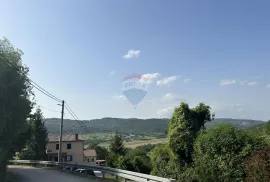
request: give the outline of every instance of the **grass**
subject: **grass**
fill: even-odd
[[[162,144],[166,142],[167,140],[167,138],[162,138],[156,139],[158,138],[154,138],[152,139],[142,139],[144,140],[138,139],[136,140],[132,140],[129,142],[124,141],[124,143],[125,147],[130,148],[135,148],[143,145],[152,144]],[[109,142],[103,142],[105,143],[101,143],[100,146],[108,148],[109,146]]]

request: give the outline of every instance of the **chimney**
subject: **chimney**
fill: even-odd
[[[78,140],[78,134],[75,134],[75,140]]]

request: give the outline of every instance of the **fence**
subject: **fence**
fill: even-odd
[[[48,165],[57,166],[63,170],[71,169],[69,170],[71,170],[75,168],[89,169],[95,171],[100,171],[104,179],[105,175],[106,174],[110,174],[115,176],[124,178],[124,181],[130,180],[139,182],[143,182],[147,181],[152,182],[174,182],[177,180],[159,177],[145,174],[135,172],[124,170],[99,166],[89,165],[80,165],[69,163],[61,163],[49,161],[43,161],[25,160],[11,160],[8,162],[15,164],[35,164]]]

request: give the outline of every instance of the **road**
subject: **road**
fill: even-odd
[[[21,179],[20,182],[93,182],[91,181],[96,182],[103,181],[100,179],[91,179],[74,175],[68,173],[55,170],[38,168],[29,167],[15,166],[9,166],[8,171],[18,175],[19,179]]]

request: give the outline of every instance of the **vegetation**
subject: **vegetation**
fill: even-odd
[[[27,77],[28,68],[22,65],[21,58],[22,52],[14,48],[7,39],[0,39],[0,101],[0,144],[0,182],[4,181],[5,177],[6,166],[7,160],[11,158],[15,151],[20,151],[24,145],[25,140],[20,140],[20,135],[27,130],[27,119],[29,118],[30,114],[33,104],[30,99],[32,95],[31,86]]]
[[[244,160],[254,151],[266,145],[261,138],[252,135],[248,133],[243,130],[238,129],[230,125],[221,125],[207,132],[203,132],[196,140],[194,150],[194,154],[195,168],[198,176],[201,181],[243,181],[244,177]]]
[[[250,182],[269,182],[270,180],[270,147],[265,147],[260,150],[253,152],[252,156],[246,160],[245,165],[245,172],[246,174],[245,181]]]
[[[36,113],[32,115],[31,112],[35,102],[31,99],[33,96],[32,87],[30,81],[27,76],[28,72],[28,68],[22,65],[21,58],[23,53],[19,50],[14,48],[6,38],[0,40],[0,182],[6,181],[6,163],[17,153],[23,154],[26,159],[41,159],[45,158],[45,149],[47,142],[47,137],[48,133],[43,120],[42,114],[40,109],[37,109]]]
[[[106,132],[108,134],[114,133],[117,129],[119,133],[124,134],[147,135],[151,135],[157,138],[166,138],[166,133],[170,120],[166,118],[162,119],[155,119],[157,118],[149,119],[142,119],[130,118],[126,119],[118,118],[101,118],[103,119],[87,120],[82,121],[89,129],[93,133],[99,135],[99,132],[106,136]],[[263,121],[253,120],[237,119],[221,118],[217,118],[213,121],[205,124],[206,129],[214,128],[218,124],[231,124],[239,128],[245,129],[257,126],[264,123]],[[64,133],[84,133],[85,131],[81,129],[80,124],[79,126],[75,120],[64,120],[65,125],[64,129]],[[49,133],[54,134],[58,134],[59,130],[58,123],[60,123],[60,119],[52,118],[44,120],[47,128],[48,128]]]
[[[48,134],[47,129],[45,126],[42,113],[40,109],[38,108],[31,118],[29,123],[30,129],[30,138],[26,143],[25,149],[17,155],[18,159],[25,160],[46,160],[47,158],[46,149],[46,145],[48,141]]]

